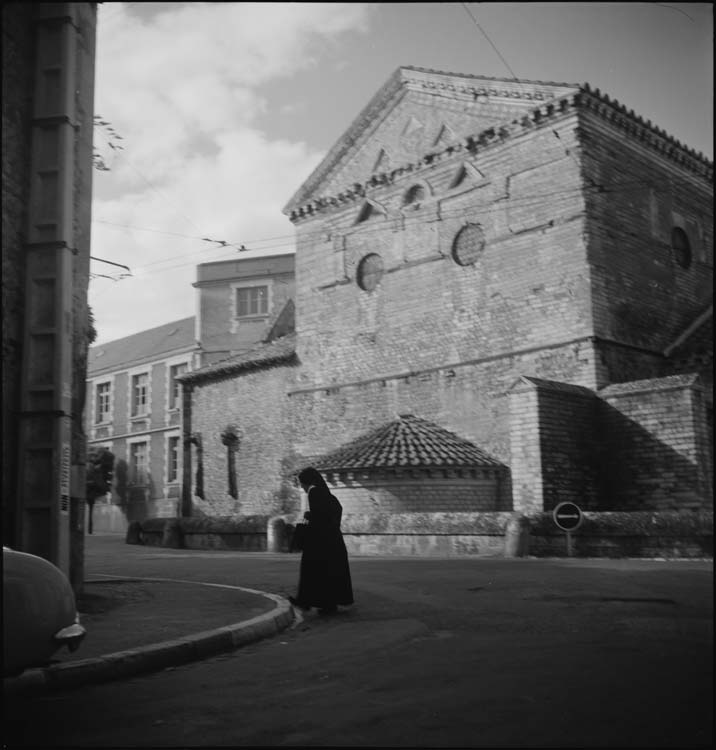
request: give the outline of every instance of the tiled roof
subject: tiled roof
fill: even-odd
[[[686,388],[693,385],[698,382],[699,378],[698,374],[694,373],[686,373],[684,374],[678,374],[661,377],[612,384],[600,390],[599,394],[602,398],[618,396],[626,396],[644,392],[650,392],[666,390],[677,388]]]
[[[502,465],[472,443],[442,428],[434,423],[412,415],[401,415],[396,419],[348,443],[337,450],[315,459],[313,465],[322,470],[336,470],[394,467],[498,467]]]
[[[176,378],[184,383],[191,383],[206,380],[210,380],[237,374],[243,371],[254,370],[292,362],[296,360],[296,337],[295,333],[269,342],[262,342],[241,353],[226,358]]]
[[[88,354],[88,377],[92,377],[95,373],[116,370],[146,361],[156,360],[173,352],[191,349],[195,344],[195,316],[175,321],[100,345],[90,347]]]
[[[572,384],[538,378],[530,376],[521,376],[513,385],[511,390],[516,391],[534,386],[546,390],[584,396],[589,395],[594,395],[594,392],[588,388]]]

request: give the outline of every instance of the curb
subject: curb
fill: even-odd
[[[241,647],[275,635],[290,626],[297,617],[292,605],[285,599],[276,595],[243,587],[155,578],[133,578],[126,580],[168,581],[235,589],[261,595],[274,601],[277,606],[271,611],[241,622],[150,645],[112,653],[97,657],[27,670],[18,676],[3,679],[3,691],[5,696],[61,690],[120,679],[177,666],[235,650]],[[120,579],[119,575],[106,577]]]

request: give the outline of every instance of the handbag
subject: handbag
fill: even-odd
[[[304,549],[308,531],[308,523],[296,523],[291,539],[290,548],[290,552],[303,551]]]

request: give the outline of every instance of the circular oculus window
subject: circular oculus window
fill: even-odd
[[[484,248],[485,244],[484,232],[479,224],[467,224],[458,232],[453,241],[452,248],[452,256],[457,265],[466,266],[475,264],[479,258]]]
[[[358,265],[357,272],[357,282],[360,288],[369,292],[374,290],[379,283],[382,277],[384,268],[381,256],[375,253],[371,253],[362,258]]]
[[[671,235],[671,246],[674,257],[679,266],[685,269],[689,268],[692,259],[690,243],[686,233],[681,227],[673,227]]]

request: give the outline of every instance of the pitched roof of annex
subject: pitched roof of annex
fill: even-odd
[[[313,463],[319,470],[347,470],[385,468],[440,468],[461,467],[498,468],[503,465],[472,443],[430,421],[412,415],[406,414],[348,443],[334,451],[313,459]]]
[[[427,169],[441,160],[463,150],[473,154],[576,110],[590,111],[681,166],[711,182],[713,178],[713,162],[626,107],[587,83],[582,85],[537,81],[491,78],[404,66],[398,68],[357,117],[348,129],[304,182],[284,208],[284,212],[293,221],[298,221],[319,212],[366,196],[366,191],[379,185],[389,184],[407,172],[415,173]],[[473,91],[475,98],[484,92],[517,98],[533,98],[531,94],[520,91],[520,86],[542,86],[552,90],[552,98],[540,96],[541,101],[508,119],[500,126],[492,126],[438,150],[432,149],[415,162],[406,164],[386,172],[374,172],[365,182],[353,184],[335,195],[315,196],[316,191],[329,172],[354,146],[371,121],[407,83],[409,72],[421,72],[436,80],[456,77],[474,81],[473,86],[467,81],[462,87],[448,84],[463,94]],[[504,91],[477,82],[500,84]]]
[[[663,352],[664,356],[673,361],[680,362],[695,361],[713,361],[713,301],[680,333]]]
[[[88,353],[88,379],[100,374],[115,371],[158,360],[196,348],[195,333],[195,316],[186,318],[168,323],[99,345],[90,347]]]
[[[245,351],[223,359],[182,375],[176,379],[186,384],[216,380],[250,371],[254,371],[297,362],[296,347],[296,337],[294,333],[268,342],[262,342]]]

